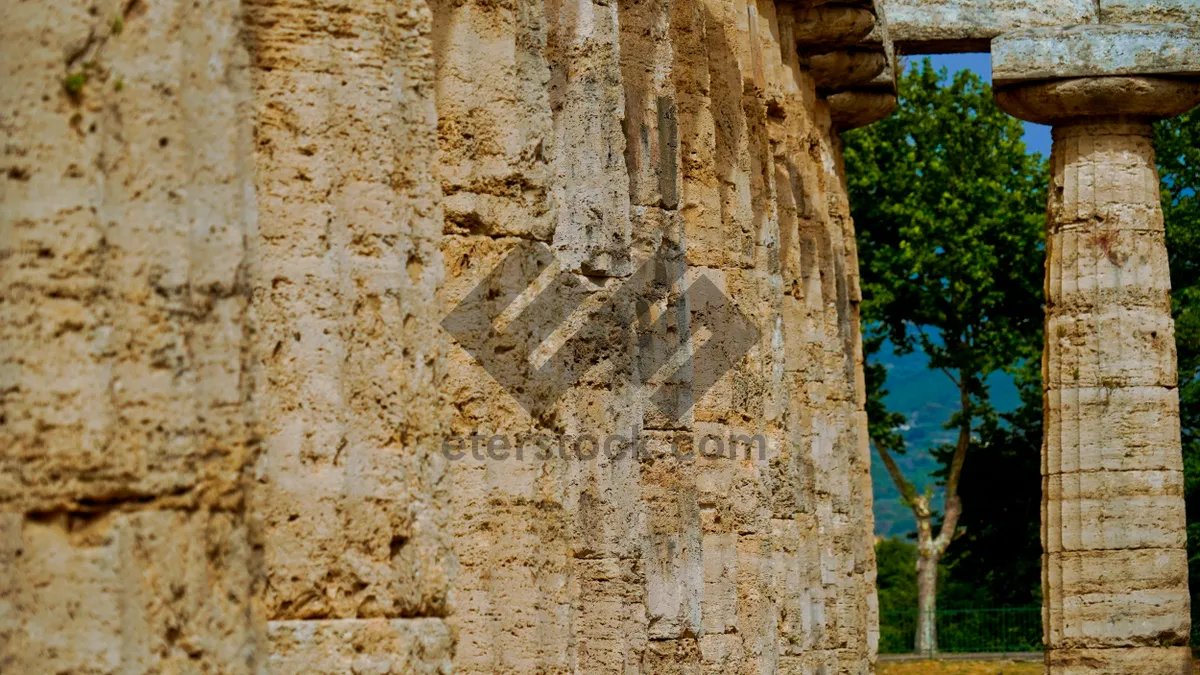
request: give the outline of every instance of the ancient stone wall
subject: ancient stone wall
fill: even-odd
[[[8,2],[0,12],[0,126],[4,141],[0,221],[0,670],[18,672],[453,672],[476,673],[869,672],[874,658],[874,567],[854,241],[830,110],[796,47],[794,6],[764,1],[419,0],[309,3],[295,0],[99,1]],[[639,443],[618,458],[575,441],[614,433]],[[745,358],[735,336],[711,332],[739,310],[753,323]],[[450,460],[447,441],[475,436],[495,457]],[[541,457],[539,433],[573,456]],[[569,302],[539,302],[528,286],[554,290]],[[726,355],[735,363],[729,373],[706,366]],[[490,370],[470,346],[487,346]]]
[[[478,458],[469,453],[451,465],[457,573],[452,618],[459,638],[456,669],[471,672],[866,672],[873,658],[874,569],[853,231],[841,179],[840,152],[827,107],[797,53],[792,5],[708,2],[468,2],[433,3],[440,179],[445,205],[443,307],[476,304],[473,334],[497,333],[495,348],[529,354],[546,338],[580,360],[593,355],[567,340],[572,329],[616,346],[617,356],[575,373],[581,380],[547,410],[529,413],[458,346],[447,344],[446,394],[454,437],[477,435]],[[705,361],[686,340],[724,308],[700,306],[685,290],[703,276],[734,300],[762,333],[744,360],[706,391],[698,391]],[[526,286],[577,292],[581,315],[589,307],[635,330],[597,330],[593,321],[578,325],[554,307],[520,298]],[[644,315],[622,291],[651,256],[661,261],[666,287]],[[767,441],[764,457],[711,458],[716,446],[698,447],[704,437],[723,439],[757,434]],[[638,457],[590,453],[588,442],[615,434],[644,441]],[[637,372],[677,351],[695,356],[690,369]],[[647,392],[695,406],[674,420],[648,401]],[[539,458],[538,437],[554,439],[549,460]],[[482,449],[496,435],[494,457]]]

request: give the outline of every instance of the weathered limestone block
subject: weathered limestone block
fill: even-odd
[[[661,208],[670,212],[679,209],[679,117],[672,78],[672,4],[658,0],[629,0],[618,4],[621,75],[625,100],[623,123],[625,139],[625,160],[628,173],[630,202],[634,205]],[[635,226],[632,234],[636,238],[641,234]]]
[[[1200,91],[1193,83],[1156,78],[1104,77],[1050,81],[998,89],[997,102],[1013,115],[1055,123],[1047,233],[1046,298],[1047,329],[1043,363],[1047,428],[1043,448],[1043,625],[1048,673],[1104,672],[1109,673],[1186,672],[1190,619],[1185,548],[1186,540],[1173,325],[1170,314],[1169,283],[1150,120],[1200,103]],[[1071,48],[1072,35],[1063,35],[1062,48]]]
[[[83,502],[116,504],[127,498],[236,501],[253,434],[244,403],[250,382],[246,376],[247,236],[253,230],[246,54],[238,39],[237,3],[213,0],[196,5],[172,1],[132,10],[117,3],[101,3],[92,14],[83,5],[58,1],[5,8],[1,105],[4,141],[0,253],[3,419],[0,431],[0,504],[6,511],[71,509]]]
[[[641,564],[645,575],[645,601],[649,639],[668,640],[704,634],[701,624],[701,603],[704,575],[699,503],[696,485],[695,457],[680,456],[694,453],[690,438],[654,433],[647,447],[648,457],[641,459],[639,482],[646,521]]]
[[[457,563],[452,622],[458,637],[455,659],[456,672],[473,673],[567,672],[571,641],[570,554],[567,535],[568,518],[574,515],[565,511],[567,461],[560,453],[571,450],[571,443],[560,441],[563,429],[537,423],[503,387],[479,367],[464,350],[448,344],[442,392],[453,412],[447,431],[453,439],[463,439],[462,457],[450,463],[448,480],[452,483],[453,538]],[[548,247],[510,238],[447,236],[442,244],[447,278],[439,294],[439,306],[453,308],[466,301],[465,308],[479,315],[478,335],[487,335],[487,321],[497,316],[524,291],[553,258]],[[503,345],[512,345],[512,353],[529,354],[548,336],[573,308],[571,301],[524,309],[503,326]],[[544,382],[531,378],[523,383],[533,393],[557,386],[555,378]],[[517,448],[488,447],[497,435],[520,448],[521,460],[516,457]],[[485,292],[477,301],[467,297],[481,283]],[[511,454],[507,460],[495,460],[488,453],[498,456]],[[496,269],[493,279],[483,278]]]
[[[674,640],[655,641],[648,643],[644,658],[641,664],[641,672],[668,675],[700,675],[703,671],[698,664],[700,655],[700,647],[696,639],[692,638]]]
[[[15,673],[67,672],[101,675],[161,671],[199,673],[217,669],[226,673],[257,673],[260,661],[258,627],[251,609],[251,594],[255,584],[252,546],[239,514],[206,511],[146,510],[95,514],[61,512],[25,515],[10,513],[0,514],[0,663]]]
[[[255,304],[260,330],[256,335],[264,376],[258,404],[268,436],[257,466],[250,505],[263,530],[263,599],[270,634],[268,667],[279,674],[352,668],[396,672],[447,672],[450,646],[446,625],[451,560],[447,468],[438,451],[443,422],[438,387],[442,366],[434,294],[443,276],[439,245],[442,225],[432,164],[435,151],[434,56],[428,8],[422,3],[359,3],[353,6],[264,1],[247,3],[246,15],[255,64],[259,249]]]
[[[1090,0],[1060,0],[1052,3],[1035,0],[885,0],[891,37],[897,47],[905,53],[928,54],[957,52],[988,51],[990,41],[1000,35],[1026,28],[1072,26],[1082,24],[1096,24],[1099,20],[1097,3]]]
[[[1186,564],[1180,565],[1183,550],[1141,549],[1114,553],[1110,551],[1048,554],[1047,567],[1057,576],[1054,581],[1061,584],[1064,600],[1061,606],[1051,606],[1048,630],[1054,643],[1079,648],[1117,646],[1139,646],[1144,635],[1159,635],[1163,640],[1184,638],[1188,631],[1188,598]]]
[[[1142,548],[1171,548],[1183,545],[1185,533],[1176,526],[1184,517],[1182,509],[1183,478],[1181,471],[1084,471],[1074,473],[1052,474],[1045,478],[1045,496],[1049,528],[1045,550],[1049,552],[1084,550],[1116,550]]]
[[[867,37],[875,27],[875,14],[869,9],[838,4],[823,4],[814,6],[794,6],[792,12],[794,19],[793,39],[807,46],[848,47],[857,43]]]
[[[1010,86],[997,91],[997,98],[1006,112],[1024,120],[1048,124],[1064,119],[1097,117],[1097,111],[1128,111],[1127,115],[1174,117],[1188,111],[1200,93],[1200,81],[1151,76],[1114,75],[1049,80],[1036,85]],[[1122,200],[1105,208],[1111,218],[1140,223],[1143,230],[1159,229],[1161,225],[1161,208],[1145,196],[1156,184],[1147,180],[1158,172],[1152,164],[1148,168],[1143,162],[1123,163],[1126,171],[1132,170],[1136,174],[1123,181],[1109,180],[1110,190],[1101,193],[1100,202]],[[1077,214],[1092,212],[1096,193],[1086,181],[1079,185],[1080,203],[1064,202],[1065,217],[1073,220]],[[1094,145],[1079,145],[1085,142],[1082,136],[1076,146],[1089,154],[1095,151]],[[1080,171],[1076,176],[1089,177],[1087,167],[1073,167]],[[1128,136],[1121,133],[1101,132],[1098,136]],[[1124,153],[1123,143],[1117,147]]]
[[[621,277],[631,274],[629,207],[629,175],[624,164],[625,138],[621,125],[624,107],[619,50],[618,4],[602,4],[587,0],[555,0],[547,9],[548,42],[546,55],[551,64],[550,105],[554,113],[554,185],[558,211],[554,239],[557,254],[565,268],[590,276]]]
[[[448,675],[452,673],[453,639],[444,621],[437,619],[348,619],[304,621],[273,621],[267,634],[271,652],[267,664],[269,672],[288,673],[401,673],[417,675]]]
[[[237,1],[202,0],[195,2],[9,3],[0,14],[0,359],[0,669],[16,673],[257,672],[259,627],[253,608],[256,560],[243,502],[243,478],[259,439],[251,401],[253,324],[249,312],[254,206],[249,80]]]
[[[642,609],[645,586],[636,560],[607,559],[578,559],[573,562],[572,588],[570,592],[573,601],[572,612],[587,633],[587,640],[579,640],[575,655],[578,663],[597,673],[639,672],[648,645],[646,638],[648,617]]]
[[[435,1],[429,4],[433,15],[432,34],[437,70],[438,143],[441,149],[437,170],[440,179],[446,232],[522,236],[548,241],[555,229],[555,215],[550,197],[554,142],[547,84],[552,76],[544,54],[548,37],[543,3],[525,1],[500,3]]]
[[[1024,80],[1131,75],[1185,75],[1194,73],[1200,60],[1200,33],[1197,29],[1180,24],[1160,24],[1131,23],[1082,25],[1063,28],[1033,28],[1003,34],[992,42],[993,78],[998,87]]]
[[[897,105],[897,96],[893,93],[868,91],[843,91],[829,95],[826,100],[830,109],[830,116],[837,131],[843,131],[863,127],[885,118],[893,112]]]
[[[861,86],[870,82],[883,71],[887,63],[886,54],[877,51],[864,49],[847,49],[838,51],[818,53],[805,58],[805,64],[816,80],[818,88],[823,92],[835,92]]]
[[[1048,447],[1044,462],[1046,475],[1084,471],[1182,471],[1182,457],[1172,450],[1173,439],[1179,435],[1178,394],[1174,389],[1161,386],[1108,388],[1076,388],[1069,384],[1047,391],[1054,409],[1047,414],[1047,436],[1073,439],[1072,445]]]
[[[1174,647],[1141,647],[1121,649],[1074,649],[1056,650],[1047,654],[1047,668],[1049,672],[1065,675],[1089,675],[1096,672],[1113,673],[1137,673],[1141,675],[1187,675],[1192,668],[1192,655],[1188,646]]]
[[[1101,23],[1109,24],[1132,23],[1151,24],[1178,23],[1196,25],[1200,22],[1200,4],[1195,0],[1099,0],[1099,19]]]

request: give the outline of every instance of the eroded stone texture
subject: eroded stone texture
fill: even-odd
[[[13,672],[123,673],[156,671],[197,672],[219,667],[222,672],[251,673],[258,658],[249,598],[253,584],[252,548],[237,514],[172,510],[146,510],[99,515],[67,514],[24,516],[4,513],[0,527],[0,559],[5,573],[0,579],[0,635],[4,649],[0,662]]]
[[[1142,665],[1176,663],[1163,672],[1186,672],[1188,655],[1169,645],[1186,645],[1190,628],[1173,325],[1170,316],[1169,283],[1150,124],[1102,119],[1055,127],[1048,231],[1046,388],[1047,422],[1044,462],[1045,629],[1051,672],[1075,672],[1060,650],[1110,650],[1143,647],[1144,658],[1134,670],[1118,669],[1105,672],[1139,672]]]
[[[793,10],[768,2],[723,4],[625,0],[615,4],[533,2],[435,5],[437,62],[441,189],[454,192],[463,167],[478,166],[485,149],[461,130],[521,129],[522,143],[485,146],[513,184],[544,186],[553,232],[523,228],[523,221],[487,222],[491,199],[462,198],[445,220],[446,279],[438,300],[453,315],[453,328],[494,340],[473,342],[493,379],[459,346],[448,346],[444,390],[462,457],[451,465],[458,569],[454,587],[455,667],[462,672],[725,673],[868,672],[874,659],[874,569],[853,231],[841,176],[839,141],[808,61],[800,63]],[[710,390],[695,388],[707,375],[687,336],[718,322],[726,308],[683,291],[704,278],[751,318],[762,336]],[[572,358],[596,357],[595,365],[565,370],[579,381],[562,393],[523,363],[560,348]],[[642,440],[636,456],[608,457],[587,444],[613,433]],[[487,101],[510,101],[520,71],[549,73],[544,92],[523,83],[520,111]],[[650,255],[662,262],[650,287],[625,293]],[[684,406],[688,412],[675,418],[647,399],[648,392]],[[486,50],[488,79],[465,73],[480,58],[474,49]],[[528,407],[534,391],[559,396],[546,409]],[[626,267],[580,264],[586,259],[630,262]],[[849,43],[867,34],[851,19]],[[539,442],[550,441],[554,455],[539,458]],[[571,306],[544,300],[561,291]],[[608,251],[604,257],[579,257],[578,251]],[[627,240],[613,223],[631,223]],[[512,374],[525,391],[511,396]],[[606,161],[620,158],[619,177]]]
[[[1129,23],[1110,25],[1089,25],[1021,30],[1002,35],[992,42],[993,77],[997,87],[1023,80],[1130,75],[1184,75],[1195,72],[1200,61],[1200,30],[1179,23],[1154,25]]]
[[[1021,29],[1096,24],[1099,20],[1100,3],[1093,0],[1063,0],[1052,2],[1033,0],[885,0],[892,38],[897,46],[906,53],[940,53],[970,51],[988,51],[989,41],[1002,34]]]
[[[874,578],[854,245],[831,106],[818,95],[875,78],[883,55],[864,2],[847,12],[800,13],[767,1],[436,0],[333,2],[202,0],[198,3],[16,3],[1,10],[3,192],[0,507],[0,665],[5,672],[734,673],[870,672],[874,655]],[[801,39],[832,47],[871,42],[857,76],[835,55],[824,65],[799,56]],[[485,372],[445,331],[473,327],[501,365]],[[718,330],[738,309],[752,321],[748,348]],[[615,434],[635,443],[617,457],[598,442]],[[438,326],[461,302],[480,319]],[[537,375],[544,358],[568,386]],[[567,300],[538,298],[549,287]]]
[[[259,265],[255,283],[256,338],[263,374],[258,403],[267,439],[255,468],[251,507],[263,533],[263,601],[270,634],[270,669],[277,673],[339,672],[348,667],[367,672],[442,672],[448,668],[449,638],[441,620],[449,611],[450,564],[447,467],[438,450],[444,417],[437,387],[442,367],[434,293],[444,273],[439,243],[443,217],[431,168],[435,150],[434,57],[430,10],[421,2],[306,3],[264,0],[246,3],[246,28],[254,62]]]
[[[1018,117],[1055,124],[1047,225],[1046,330],[1043,360],[1046,418],[1042,457],[1043,632],[1048,673],[1186,673],[1190,668],[1190,620],[1174,327],[1171,316],[1170,283],[1151,122],[1200,104],[1200,90],[1193,82],[1156,77],[1113,76],[1024,83],[997,90],[998,105]]]
[[[255,672],[258,636],[251,603],[256,565],[244,507],[242,478],[258,441],[251,402],[250,242],[254,232],[249,83],[237,1],[169,2],[69,2],[7,3],[0,12],[0,301],[0,671],[18,673]]]
[[[278,673],[366,673],[428,675],[447,675],[452,672],[453,641],[446,623],[439,619],[377,619],[272,621],[268,633],[270,655],[267,660],[268,671]]]
[[[1047,236],[1046,307],[1046,346],[1043,359],[1047,424],[1043,450],[1043,622],[1049,672],[1187,672],[1190,657],[1185,647],[1190,629],[1174,343],[1163,227],[1149,121],[1136,118],[1086,117],[1069,123],[1056,119]],[[1004,91],[1000,103],[1018,112],[1041,94],[1049,110],[1085,108],[1105,85],[1103,81],[1090,86],[1036,85],[1038,91]],[[1135,113],[1145,103],[1132,99],[1124,107]]]

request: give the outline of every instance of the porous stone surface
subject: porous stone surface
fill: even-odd
[[[853,82],[833,72],[819,94],[811,60],[801,60],[795,10],[768,2],[369,0],[355,3],[245,0],[134,2],[9,2],[0,12],[0,197],[0,671],[18,673],[870,673],[875,658],[877,613],[856,255],[833,112],[869,119],[847,98],[834,107],[822,96]],[[890,52],[865,19],[879,13],[863,2],[827,27],[809,17],[799,33],[870,54],[870,80]],[[637,452],[613,458],[586,440],[615,433],[636,441]],[[537,433],[566,441],[573,456],[538,457]],[[475,435],[485,444],[452,462],[446,442]],[[464,346],[486,344],[501,365],[486,370]],[[560,388],[533,365],[543,356],[571,380]],[[736,333],[716,330],[740,311],[750,322]],[[530,285],[563,293],[553,302],[525,292]],[[458,308],[479,312],[476,324],[448,318]]]
[[[445,416],[438,387],[442,366],[435,292],[443,274],[439,246],[443,217],[432,169],[436,147],[433,18],[424,2],[311,3],[298,1],[248,0],[243,6],[247,39],[253,61],[257,221],[254,293],[256,365],[261,371],[255,397],[265,439],[253,470],[249,507],[262,536],[262,605],[267,623],[266,662],[271,672],[448,672],[452,647],[446,617],[452,563],[448,476],[438,447]]]
[[[1048,673],[1186,673],[1191,666],[1187,646],[1190,623],[1174,333],[1170,313],[1169,278],[1150,122],[1104,117],[1058,124],[1054,129],[1051,196],[1048,212],[1046,290],[1046,347],[1043,360],[1047,425],[1043,448],[1043,617]]]
[[[831,120],[837,130],[847,130],[863,127],[885,118],[895,110],[898,102],[896,94],[892,93],[866,90],[855,91],[851,90],[830,95],[827,99],[830,109]]]
[[[0,11],[0,416],[0,669],[7,673],[256,672],[258,632],[251,601],[256,581],[254,543],[244,506],[244,476],[259,438],[254,420],[250,307],[254,213],[250,89],[238,2],[230,0],[139,2],[7,2]]]
[[[1200,69],[1200,29],[1180,24],[1100,24],[1068,27],[1024,29],[1004,34],[991,42],[993,82],[1001,87],[1014,82],[1024,81],[1123,75],[1165,76],[1195,73]]]
[[[1189,110],[1200,102],[1200,80],[1159,77],[1110,76],[1098,77],[1059,79],[1010,84],[995,90],[996,103],[1006,112],[1023,120],[1045,124],[1099,117],[1109,116],[1115,111],[1136,118],[1154,118],[1175,116]]]
[[[1200,1],[1196,0],[1099,0],[1099,18],[1101,23],[1117,24],[1124,23],[1157,24],[1179,24],[1200,25]]]
[[[841,176],[840,143],[811,71],[800,63],[795,12],[769,3],[673,3],[645,0],[600,4],[587,0],[509,5],[482,2],[434,3],[440,189],[459,196],[446,214],[442,250],[446,270],[438,304],[456,309],[452,322],[465,335],[494,336],[497,353],[535,354],[546,342],[585,366],[562,365],[579,380],[545,409],[528,410],[447,337],[444,394],[450,410],[449,433],[466,441],[450,469],[457,565],[451,620],[458,638],[455,669],[467,673],[754,673],[870,672],[875,650],[874,568],[853,230]],[[747,355],[703,391],[704,358],[658,369],[657,364],[694,354],[687,332],[713,323],[720,309],[694,293],[700,279],[714,285],[752,319],[760,334]],[[554,386],[531,373],[522,357],[489,368],[507,383],[513,374],[531,390],[550,392]],[[612,433],[639,440],[638,453],[615,457],[588,448]],[[630,293],[642,261],[653,255],[661,264],[655,287]],[[687,403],[688,412],[674,419],[652,404],[651,395]],[[732,437],[762,437],[749,454]],[[545,303],[526,287],[571,299]],[[553,439],[553,455],[540,457],[539,440]]]
[[[446,623],[439,619],[375,619],[352,619],[273,621],[269,624],[268,635],[270,654],[267,660],[267,671],[277,673],[368,673],[418,675],[447,675],[452,672],[453,640]]]
[[[992,39],[1009,32],[1040,27],[1059,27],[1098,23],[1099,19],[1098,3],[1093,0],[900,0],[884,0],[891,37],[897,47],[905,53],[987,52]]]

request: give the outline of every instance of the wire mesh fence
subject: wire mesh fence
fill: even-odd
[[[1002,653],[1033,652],[1042,651],[1041,607],[1036,607],[939,610],[935,611],[937,651],[947,653]],[[919,615],[918,610],[881,612],[879,654],[915,654],[915,638]]]

